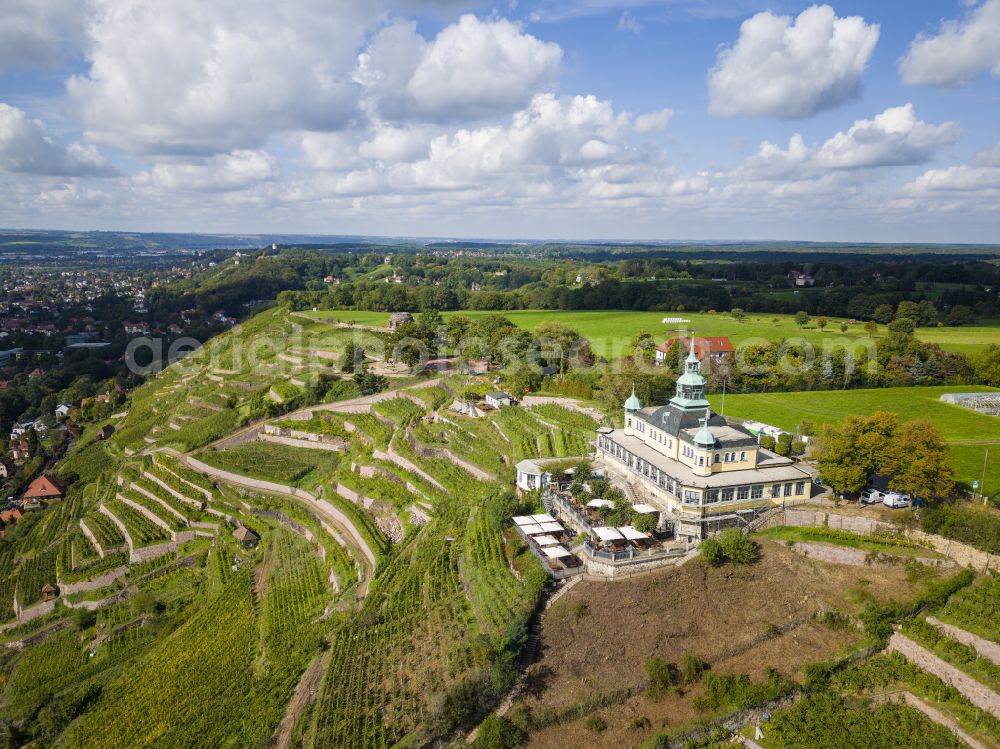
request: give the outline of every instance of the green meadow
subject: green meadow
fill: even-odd
[[[762,421],[793,432],[804,419],[816,425],[839,422],[848,415],[868,415],[876,411],[895,412],[901,420],[924,418],[934,422],[948,441],[957,480],[970,484],[981,477],[986,449],[991,451],[985,482],[986,492],[991,495],[1000,493],[1000,418],[978,413],[961,406],[940,402],[940,395],[950,392],[988,392],[996,389],[979,386],[936,386],[851,390],[748,394],[728,394],[725,399],[725,415]],[[722,410],[722,396],[717,394],[710,396],[713,409]]]
[[[796,324],[792,315],[750,313],[739,323],[728,314],[627,311],[621,310],[599,311],[517,310],[500,312],[517,325],[530,330],[545,322],[562,322],[573,327],[590,340],[596,354],[614,359],[627,352],[629,343],[639,331],[647,331],[658,339],[665,339],[680,332],[693,329],[698,335],[715,336],[729,336],[735,346],[756,340],[803,339],[817,346],[833,338],[864,339],[868,337],[861,323],[850,324],[847,331],[842,333],[839,328],[847,320],[831,318],[826,330],[820,330],[812,320],[802,329]],[[918,328],[917,337],[922,340],[937,343],[947,350],[966,353],[983,349],[991,343],[1000,343],[1000,327]],[[387,324],[389,313],[345,310],[325,310],[307,314],[318,318],[368,325],[383,326]],[[497,313],[486,311],[463,311],[444,312],[445,317],[456,315],[475,317]],[[664,317],[681,318],[691,322],[663,324]],[[875,335],[883,335],[886,331],[883,325]]]

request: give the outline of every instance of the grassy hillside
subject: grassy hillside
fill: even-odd
[[[804,419],[816,425],[839,422],[848,415],[867,415],[879,410],[898,414],[901,420],[924,418],[934,422],[948,441],[957,479],[969,484],[981,478],[985,449],[990,448],[991,458],[986,477],[986,493],[994,494],[1000,491],[1000,418],[978,413],[964,407],[941,402],[940,395],[950,392],[986,392],[994,389],[977,386],[938,386],[836,391],[746,394],[728,394],[725,399],[725,415],[757,420],[776,425],[793,433]],[[712,395],[709,399],[714,409],[721,409],[722,395]]]
[[[297,319],[273,309],[226,334],[133,392],[128,413],[110,442],[80,441],[60,467],[62,475],[79,477],[66,500],[17,523],[0,542],[0,713],[11,717],[19,741],[66,747],[117,746],[262,746],[294,739],[310,747],[390,747],[401,741],[423,742],[475,721],[480,710],[496,703],[512,682],[528,619],[548,575],[526,550],[503,540],[511,514],[532,509],[519,507],[510,488],[513,462],[521,457],[582,454],[594,430],[592,420],[554,405],[495,413],[496,424],[441,412],[468,383],[455,377],[414,385],[403,395],[354,412],[329,402],[298,419],[295,413],[271,416],[268,423],[346,445],[346,451],[321,450],[308,439],[286,445],[245,436],[213,449],[206,443],[238,431],[269,392],[335,363],[347,341],[370,334]],[[13,607],[38,604],[46,583],[58,583],[65,590],[52,613],[19,624]],[[261,538],[257,548],[242,547],[232,536],[236,525],[250,526]],[[31,637],[24,649],[7,649],[4,643]],[[258,479],[275,483],[278,489],[255,489]],[[236,476],[215,479],[217,467]],[[209,467],[186,461],[191,453]],[[443,713],[442,703],[463,705]]]

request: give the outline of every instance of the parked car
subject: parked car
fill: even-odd
[[[911,502],[910,498],[904,494],[893,492],[887,493],[882,501],[884,505],[890,508],[901,508],[910,506]]]
[[[867,489],[860,496],[861,503],[866,504],[875,504],[883,501],[885,496],[883,493],[875,489]]]

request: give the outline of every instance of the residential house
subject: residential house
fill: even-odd
[[[12,459],[5,456],[0,456],[0,477],[4,478],[8,478],[13,474],[16,469],[14,462]]]
[[[70,404],[62,403],[57,406],[54,410],[54,413],[57,419],[63,419],[67,417],[72,407]]]
[[[716,365],[724,362],[731,362],[735,356],[735,349],[729,338],[725,336],[705,337],[694,336],[693,347],[695,356],[699,362],[704,362],[707,358]],[[679,342],[683,349],[691,349],[692,341],[690,336],[676,338],[670,338],[662,345],[656,347],[655,356],[655,363],[660,366],[674,366],[675,362],[666,362],[669,349],[675,342]]]
[[[20,508],[13,508],[0,511],[0,524],[9,525],[18,521],[24,516]]]
[[[815,278],[811,275],[795,270],[791,270],[788,275],[791,285],[797,287],[810,287],[815,285]]]
[[[23,495],[24,501],[49,501],[62,499],[65,494],[65,485],[57,479],[48,476],[42,475],[30,483],[28,488]]]
[[[515,405],[516,401],[511,395],[501,391],[488,392],[484,397],[486,404],[497,409],[501,408],[505,406]]]

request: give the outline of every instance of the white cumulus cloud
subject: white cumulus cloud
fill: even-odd
[[[860,16],[838,17],[830,5],[808,7],[795,19],[766,11],[756,14],[742,24],[739,38],[735,44],[723,49],[709,74],[710,112],[722,116],[746,115],[791,118],[807,117],[859,96],[862,74],[873,54],[879,35],[879,25],[866,23]]]
[[[87,7],[86,3],[75,0],[5,0],[0,5],[0,71],[28,67],[52,67],[63,61],[66,56],[76,50],[82,39]]]
[[[907,54],[901,59],[899,67],[904,83],[920,85],[956,85],[964,83],[983,71],[988,70],[995,77],[1000,78],[1000,0],[986,0],[961,21],[950,20],[942,23],[937,33],[929,35],[921,34],[912,41]]]
[[[800,134],[793,134],[786,149],[766,141],[762,143],[757,153],[746,161],[740,171],[741,175],[759,180],[792,180],[811,179],[829,171],[924,164],[932,160],[940,147],[956,142],[959,135],[958,123],[929,124],[917,118],[911,103],[889,108],[870,119],[857,120],[846,132],[838,132],[817,148],[810,148]]]
[[[636,117],[633,126],[634,130],[638,133],[643,134],[661,131],[666,129],[673,115],[673,109],[666,108],[655,112],[640,115]]]
[[[151,169],[135,175],[132,182],[137,186],[169,191],[191,191],[224,192],[239,190],[254,186],[259,183],[275,179],[279,173],[277,162],[270,154],[259,150],[235,150],[231,153],[214,155],[199,163],[157,163]]]
[[[948,207],[952,209],[984,204],[994,211],[1000,209],[1000,141],[991,147],[975,154],[970,163],[945,168],[928,170],[903,187],[903,193],[911,197],[934,201],[953,201]]]
[[[58,176],[110,176],[116,171],[98,152],[93,146],[74,143],[64,146],[58,144],[47,134],[44,126],[40,121],[29,119],[23,110],[0,102],[0,171],[28,174]]]
[[[392,120],[417,118],[434,121],[474,119],[512,111],[528,102],[534,94],[553,82],[560,68],[563,53],[558,44],[542,41],[523,31],[519,25],[502,18],[482,20],[471,14],[465,14],[455,23],[444,28],[429,42],[420,37],[413,22],[398,19],[381,30],[359,57],[355,80],[366,87],[372,107],[378,115]]]
[[[89,24],[86,56],[91,64],[87,72],[67,80],[67,92],[92,140],[144,153],[212,153],[260,146],[270,133],[293,129],[326,130],[340,127],[357,114],[355,87],[350,77],[356,51],[380,9],[369,3],[329,3],[319,0],[276,2],[269,0],[170,0],[93,0],[96,10]]]
[[[824,144],[817,155],[819,165],[837,168],[850,168],[920,164],[930,161],[939,147],[952,143],[958,138],[960,130],[957,122],[950,121],[937,125],[927,123],[916,118],[912,104],[908,103],[902,106],[889,108],[871,119],[856,121],[848,131],[837,133]]]

